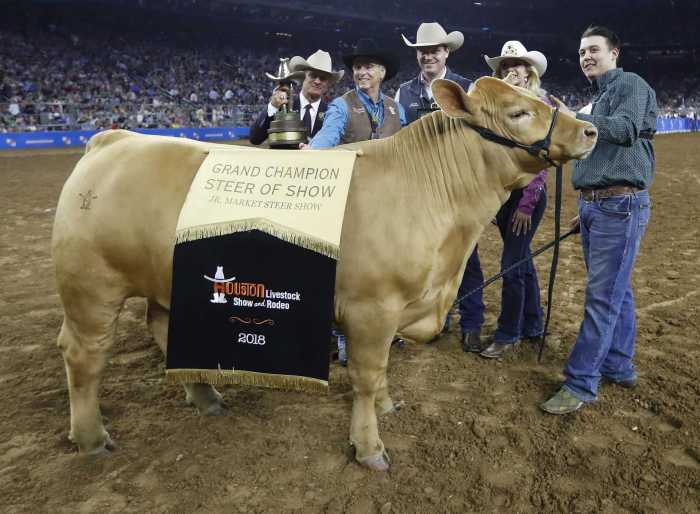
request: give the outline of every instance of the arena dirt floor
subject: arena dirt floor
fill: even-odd
[[[578,239],[563,243],[550,344],[540,365],[534,347],[523,347],[500,363],[460,351],[457,328],[436,344],[392,348],[389,376],[395,400],[405,400],[405,409],[380,419],[380,429],[393,462],[387,474],[372,473],[355,464],[347,441],[352,393],[346,370],[333,363],[330,394],[323,396],[230,386],[220,388],[230,408],[227,416],[200,418],[184,402],[184,390],[164,381],[164,359],[145,327],[145,301],[131,299],[121,317],[115,347],[102,384],[101,401],[106,425],[119,448],[113,454],[90,458],[79,455],[68,440],[69,408],[64,369],[55,341],[63,316],[55,288],[49,247],[54,210],[60,189],[80,155],[79,151],[18,151],[0,154],[0,267],[0,385],[3,407],[0,411],[0,512],[7,513],[246,513],[319,512],[386,513],[499,512],[538,513],[697,513],[700,508],[700,360],[698,303],[700,299],[700,172],[697,154],[700,136],[674,135],[657,137],[658,171],[653,187],[652,218],[634,274],[639,323],[637,363],[641,381],[637,390],[602,385],[599,401],[566,418],[543,415],[536,406],[556,389],[582,315],[585,273]],[[495,228],[488,229],[480,245],[487,276],[497,271],[501,244]],[[493,331],[499,303],[499,285],[487,289],[487,334]],[[552,238],[552,208],[535,240],[538,245]],[[565,219],[575,212],[575,195],[566,179]],[[537,259],[542,285],[548,277],[548,255]]]

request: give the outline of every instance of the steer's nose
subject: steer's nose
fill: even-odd
[[[591,126],[584,128],[584,135],[588,138],[593,139],[597,138],[598,132],[595,126],[591,125]]]

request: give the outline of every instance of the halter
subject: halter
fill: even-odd
[[[549,157],[549,149],[551,142],[551,136],[557,120],[559,112],[559,107],[557,106],[554,111],[548,132],[545,138],[538,141],[530,145],[526,145],[495,133],[488,128],[477,125],[466,123],[470,128],[475,130],[483,138],[501,145],[513,148],[519,148],[525,150],[533,156],[544,160],[552,166],[557,167],[561,165],[556,163]]]

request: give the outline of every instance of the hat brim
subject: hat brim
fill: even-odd
[[[427,42],[421,42],[411,43],[402,33],[402,38],[407,46],[415,48],[437,46],[445,45],[451,52],[458,49],[464,44],[464,37],[462,33],[458,31],[453,31],[444,38],[445,39]]]
[[[383,65],[386,69],[386,74],[383,81],[391,80],[398,72],[400,64],[400,60],[396,55],[389,53],[375,53],[371,54],[367,53],[360,53],[358,54],[347,54],[342,57],[344,64],[351,73],[353,69],[353,63],[356,58],[362,57],[376,61]]]
[[[520,56],[500,56],[491,58],[484,54],[484,59],[489,67],[495,72],[497,72],[502,61],[506,59],[517,60],[521,60],[533,66],[536,70],[539,76],[542,77],[545,73],[547,69],[547,59],[540,51],[529,51],[525,54]]]
[[[329,80],[333,83],[337,82],[343,78],[345,72],[344,70],[332,71],[323,70],[315,67],[310,64],[303,58],[299,56],[295,56],[290,59],[289,64],[289,68],[292,73],[300,73],[302,76],[302,81],[305,77],[305,71],[315,71],[330,76]]]

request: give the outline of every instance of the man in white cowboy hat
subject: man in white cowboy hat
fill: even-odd
[[[460,48],[465,38],[461,32],[455,31],[448,34],[438,22],[422,23],[417,30],[416,43],[411,43],[402,33],[402,38],[407,46],[416,49],[416,56],[420,71],[417,77],[402,84],[396,94],[395,101],[401,104],[406,112],[408,124],[438,108],[433,99],[431,86],[434,79],[443,78],[457,82],[465,91],[469,89],[471,81],[451,71],[445,64],[450,53]],[[460,300],[459,305],[462,349],[467,352],[481,352],[480,331],[484,321],[484,307],[481,290]],[[476,247],[468,260],[458,294],[458,298],[475,289],[483,283],[483,276]],[[442,333],[446,333],[449,329],[450,314],[448,314]]]
[[[298,96],[293,99],[293,110],[298,111],[310,137],[312,137],[321,129],[325,112],[328,106],[323,97],[331,86],[339,81],[344,76],[344,70],[333,71],[330,54],[322,50],[318,50],[306,59],[296,55],[289,62],[290,76],[275,78],[280,83],[274,90],[268,105],[259,115],[250,128],[250,140],[252,144],[257,145],[261,144],[267,139],[270,123],[277,112],[288,101],[289,85],[292,80],[303,80],[302,86]]]
[[[399,67],[399,60],[396,55],[378,47],[373,39],[360,39],[352,52],[342,57],[347,68],[352,71],[355,87],[340,97],[333,100],[329,106],[322,130],[313,138],[308,146],[313,149],[327,148],[342,144],[391,136],[407,123],[403,108],[392,99],[384,95],[381,90],[382,82],[395,76]]]
[[[417,77],[402,84],[396,94],[395,101],[401,104],[405,109],[408,123],[411,123],[423,115],[437,109],[433,99],[431,86],[433,81],[438,78],[444,78],[456,82],[467,91],[472,82],[448,69],[446,63],[450,53],[460,48],[465,38],[461,32],[455,31],[448,34],[439,23],[422,23],[417,30],[416,43],[411,43],[402,33],[402,38],[407,46],[416,49],[416,56],[420,71]]]

